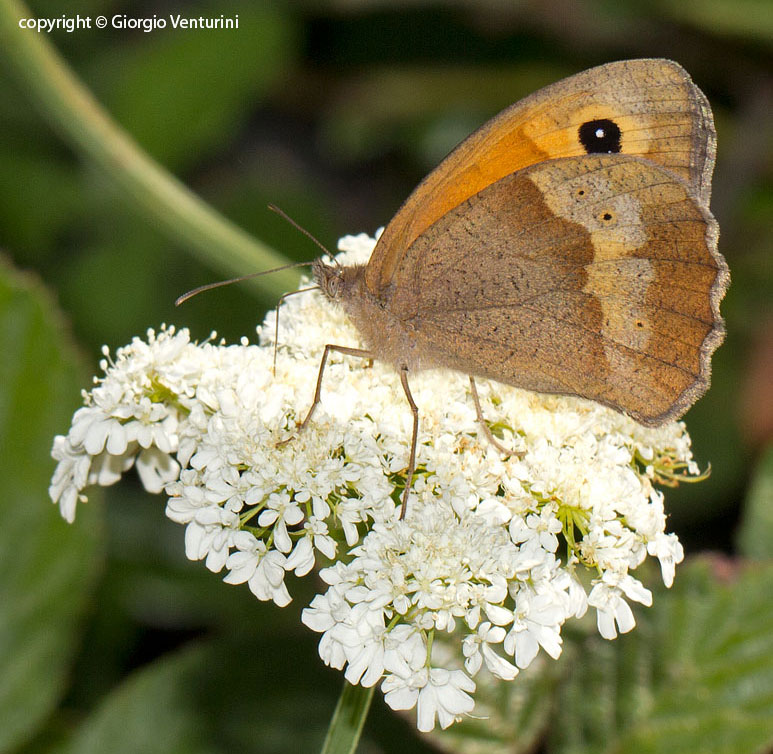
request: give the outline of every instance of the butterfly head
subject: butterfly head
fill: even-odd
[[[359,265],[351,266],[341,266],[335,259],[333,265],[328,265],[319,258],[312,263],[312,271],[315,281],[326,297],[333,301],[340,301],[350,298],[351,291],[358,283],[364,267]]]
[[[318,286],[329,299],[335,301],[340,299],[343,288],[343,272],[344,268],[339,265],[328,265],[319,258],[312,263],[312,272],[315,280]]]

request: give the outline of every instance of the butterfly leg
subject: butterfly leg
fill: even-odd
[[[491,431],[483,416],[476,384],[474,379],[471,374],[469,377],[473,401],[475,406],[477,419],[487,440],[498,450],[505,455],[521,458],[525,455],[525,451],[515,451],[505,446],[497,440]]]
[[[332,344],[326,344],[319,368],[313,402],[309,410],[304,419],[298,428],[298,433],[302,432],[309,423],[316,408],[320,402],[321,398],[322,381],[329,353],[332,351],[367,359],[373,359],[372,352],[362,349],[340,346]],[[294,436],[277,443],[277,447],[281,447],[290,442]]]
[[[401,507],[400,520],[404,519],[407,511],[407,503],[410,490],[412,486],[415,467],[417,442],[418,436],[418,408],[411,394],[407,379],[408,371],[408,367],[404,365],[400,369],[400,377],[402,386],[410,407],[413,414],[413,426],[412,437],[409,461]]]

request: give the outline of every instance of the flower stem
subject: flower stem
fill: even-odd
[[[221,267],[228,273],[240,274],[285,265],[288,260],[225,218],[149,157],[136,143],[108,114],[79,80],[43,33],[19,28],[19,19],[34,16],[20,0],[0,0],[0,50],[5,56],[21,87],[64,138],[79,152],[101,166],[116,183],[120,185],[139,209],[161,227],[171,239],[193,252],[208,264]],[[297,287],[297,272],[289,270],[266,277],[255,278],[254,283],[273,295],[278,291]]]
[[[353,754],[357,746],[365,720],[367,716],[375,687],[365,688],[359,685],[352,685],[345,681],[320,754]]]

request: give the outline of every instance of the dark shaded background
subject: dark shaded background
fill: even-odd
[[[667,57],[681,62],[712,103],[719,135],[712,207],[721,227],[720,248],[731,269],[732,283],[722,308],[728,327],[728,339],[714,357],[714,386],[686,417],[700,464],[713,467],[709,481],[666,493],[672,525],[690,552],[715,548],[732,554],[734,527],[754,463],[773,433],[773,270],[771,244],[773,221],[773,67],[773,6],[764,0],[624,0],[446,3],[402,2],[259,3],[105,2],[86,0],[80,3],[32,2],[34,15],[124,13],[129,16],[240,14],[239,31],[57,31],[49,37],[105,107],[153,157],[244,229],[296,260],[313,258],[317,248],[265,208],[274,201],[331,248],[341,234],[373,231],[385,224],[413,187],[458,141],[496,112],[542,85],[597,64],[630,57]],[[236,286],[200,297],[177,311],[172,302],[181,292],[226,274],[215,264],[206,268],[144,216],[101,170],[78,156],[54,131],[7,72],[0,67],[0,246],[18,267],[37,272],[57,295],[92,374],[104,342],[115,348],[163,322],[189,326],[199,339],[215,329],[230,340],[250,334],[273,303]],[[201,566],[184,561],[181,529],[164,519],[162,498],[148,498],[130,481],[107,494],[106,562],[64,708],[76,719],[131,670],[173,647],[213,632],[261,637],[250,651],[264,653],[266,681],[291,669],[296,681],[285,698],[263,701],[268,720],[274,705],[290,711],[303,705],[307,726],[326,725],[340,678],[317,667],[315,638],[296,623],[308,595],[293,584],[294,604],[286,611],[258,604],[245,588],[224,587]],[[374,726],[396,724],[377,711]]]

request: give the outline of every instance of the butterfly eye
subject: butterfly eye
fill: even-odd
[[[609,119],[596,119],[583,123],[578,130],[578,137],[587,154],[598,153],[617,153],[621,151],[621,132],[619,126],[613,121]]]

